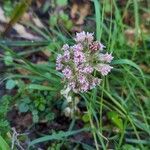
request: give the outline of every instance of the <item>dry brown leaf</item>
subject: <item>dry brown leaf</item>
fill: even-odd
[[[0,6],[0,21],[4,23],[7,23],[9,21],[9,17],[8,19],[4,14],[4,12],[2,8]]]
[[[47,64],[47,61],[42,60],[40,60],[36,62],[38,63],[36,64]]]
[[[20,37],[22,37],[26,39],[33,40],[40,40],[40,37],[38,37],[34,35],[30,34],[32,33],[27,32],[26,28],[22,25],[17,23],[17,25],[16,23],[13,27],[13,29],[15,29],[17,33],[18,33]]]
[[[30,21],[32,17],[32,13],[28,12],[27,12],[25,13],[24,13],[21,19],[22,22],[26,22]]]
[[[31,73],[29,71],[25,69],[20,68],[16,70],[21,74],[25,75],[29,75]]]
[[[45,0],[36,0],[37,7],[40,8],[43,4],[44,2],[45,4]]]
[[[5,29],[4,26],[0,25],[0,32],[4,32]]]
[[[44,54],[45,55],[48,57],[52,56],[51,55],[51,52],[47,49],[45,49],[42,51]]]
[[[142,15],[142,19],[145,21],[150,22],[150,13],[145,13]]]
[[[21,25],[23,24],[16,23],[13,27],[14,30],[18,33],[19,37],[20,37],[30,40],[40,40],[41,38],[30,33],[26,30],[25,26]],[[26,13],[22,16],[21,20],[22,22],[33,21],[36,26],[40,28],[43,28],[44,26],[40,20],[36,17],[32,17],[34,16],[30,13]],[[4,23],[8,23],[10,19],[11,18],[6,17],[4,14],[4,12],[2,8],[0,6],[0,22],[1,22],[4,24],[0,24],[0,32],[3,32],[5,28],[5,24]]]
[[[22,22],[24,23],[29,22],[33,22],[36,26],[40,28],[44,28],[44,25],[43,24],[38,17],[34,17],[33,13],[31,12],[27,12],[29,13],[26,13],[22,16],[21,21]]]
[[[48,81],[44,81],[42,84],[42,85],[47,86],[49,85],[49,82]]]
[[[71,10],[71,18],[74,19],[74,23],[77,25],[81,25],[85,23],[84,22],[85,17],[91,14],[91,4],[89,0],[85,1],[81,0],[83,1],[75,0],[73,2],[73,4]]]
[[[28,113],[29,114],[23,115],[25,116],[21,115],[17,118],[16,119],[15,121],[18,128],[23,128],[21,127],[26,128],[28,128],[31,124],[32,126],[32,115]]]
[[[140,68],[145,72],[148,73],[150,73],[150,67],[144,64],[140,64]]]
[[[32,18],[33,21],[36,26],[40,28],[44,28],[44,25],[43,24],[38,17],[34,17],[36,18]]]
[[[126,37],[127,43],[128,45],[133,46],[135,45],[136,39],[137,38],[138,38],[138,42],[140,43],[142,39],[142,34],[145,33],[146,35],[147,31],[147,30],[141,26],[138,31],[138,33],[136,33],[136,29],[135,28],[131,28],[124,31],[126,32],[124,32]]]

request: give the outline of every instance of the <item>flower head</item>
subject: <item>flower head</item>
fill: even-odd
[[[107,64],[100,64],[97,66],[97,70],[103,75],[101,76],[106,76],[111,70],[113,67]]]
[[[111,54],[105,53],[107,54],[101,54],[100,53],[99,58],[102,62],[106,62],[109,63],[113,60],[114,56],[113,58],[112,54]]]
[[[63,58],[65,62],[68,62],[70,59],[70,51],[68,50],[67,49],[64,53]]]
[[[72,75],[72,71],[71,71],[70,67],[66,67],[66,68],[62,70],[62,72],[67,79],[70,79]]]
[[[86,38],[86,34],[84,30],[83,32],[77,33],[76,36],[75,41],[78,42],[84,42]]]
[[[75,51],[74,54],[74,63],[77,65],[86,61],[86,59],[84,53],[79,51]]]
[[[73,91],[74,93],[85,92],[94,88],[100,84],[101,83],[101,79],[97,77],[93,76],[95,75],[94,71],[99,73],[103,76],[105,76],[110,72],[113,67],[108,64],[112,61],[113,57],[112,54],[102,52],[105,47],[102,43],[98,41],[94,41],[94,38],[93,33],[91,33],[83,31],[84,32],[77,33],[75,38],[75,42],[76,42],[73,46],[69,46],[68,44],[63,45],[62,50],[63,50],[62,54],[59,54],[56,60],[56,69],[61,72],[64,76],[65,86],[69,87],[70,91]]]
[[[77,43],[79,44],[74,44],[76,45],[72,46],[72,48],[74,52],[78,51],[82,51],[83,49],[83,47],[81,43]]]
[[[95,33],[91,33],[87,32],[86,37],[87,40],[89,44],[93,42],[94,39],[93,34]]]
[[[68,44],[64,44],[62,48],[62,50],[66,51],[67,50],[69,49],[69,45]]]

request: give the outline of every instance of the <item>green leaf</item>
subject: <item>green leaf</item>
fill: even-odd
[[[54,113],[50,113],[50,112],[45,116],[47,117],[45,117],[47,121],[51,121],[54,120],[55,116],[55,114]]]
[[[45,109],[45,105],[41,104],[40,103],[39,107],[38,107],[40,111],[44,111]]]
[[[70,131],[62,132],[62,131],[58,133],[54,133],[51,135],[47,135],[45,136],[32,141],[29,145],[29,147],[30,147],[36,144],[43,142],[54,140],[62,140],[66,137],[74,135],[78,133],[80,133],[84,131],[88,131],[90,129],[84,128],[79,130],[74,131]]]
[[[73,22],[70,20],[68,20],[65,25],[66,29],[70,31],[71,30],[73,26]]]
[[[13,5],[11,1],[4,1],[4,5],[3,8],[5,12],[6,17],[7,16],[11,16],[13,9]]]
[[[64,22],[65,20],[65,22],[69,20],[69,16],[63,12],[60,13],[60,17]]]
[[[50,91],[55,89],[47,86],[46,86],[35,84],[29,84],[31,85],[27,86],[27,89],[39,90],[43,91],[46,90]]]
[[[141,75],[142,79],[143,77],[143,81],[145,84],[145,79],[143,71],[141,69],[137,64],[130,60],[126,59],[117,59],[119,60],[115,60],[111,63],[114,64],[125,65],[129,65],[133,67],[138,70]]]
[[[4,139],[0,136],[0,150],[10,150],[9,146]]]
[[[7,66],[12,65],[13,62],[13,58],[10,56],[5,56],[4,59],[4,61]]]
[[[14,80],[10,79],[11,80],[7,80],[6,85],[6,89],[10,90],[14,88],[16,84],[16,82]]]
[[[20,104],[19,107],[19,111],[22,112],[27,112],[29,110],[29,106],[25,103],[24,102]]]
[[[52,26],[56,26],[57,24],[58,16],[56,15],[51,15],[50,19],[49,20],[50,25]]]
[[[56,0],[56,4],[59,6],[64,6],[68,4],[68,0]]]
[[[141,150],[137,148],[132,146],[133,145],[128,144],[124,144],[126,145],[123,145],[122,150]]]
[[[36,123],[39,121],[38,111],[37,110],[33,110],[32,113],[33,118],[33,122]]]
[[[88,114],[84,114],[82,117],[82,120],[86,123],[90,121],[89,115]]]
[[[122,120],[116,112],[112,111],[113,112],[108,112],[108,117],[122,132],[123,130],[123,121]]]

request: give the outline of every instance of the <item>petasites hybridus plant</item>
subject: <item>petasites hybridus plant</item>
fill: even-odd
[[[62,54],[59,54],[56,61],[56,70],[60,71],[64,76],[64,82],[66,86],[70,88],[70,91],[73,91],[74,93],[85,92],[94,88],[101,83],[101,79],[93,76],[95,71],[99,72],[102,76],[106,76],[111,70],[113,67],[109,65],[113,58],[112,54],[107,53],[109,52],[104,53],[103,49],[106,47],[99,41],[94,41],[93,33],[86,32],[82,31],[84,32],[77,33],[75,39],[76,44],[72,45],[74,46],[70,46],[67,44],[63,45],[62,50]]]
[[[106,47],[99,41],[94,41],[93,33],[86,32],[82,31],[84,32],[78,33],[76,34],[75,41],[76,42],[73,46],[69,46],[68,44],[63,45],[62,50],[62,54],[57,55],[56,66],[56,70],[60,71],[63,75],[64,76],[63,80],[65,85],[63,91],[62,89],[61,94],[65,97],[68,104],[69,105],[65,108],[64,112],[67,117],[73,117],[74,113],[75,112],[79,112],[77,105],[79,101],[79,97],[73,96],[73,92],[74,93],[86,92],[94,88],[100,84],[101,83],[101,79],[93,75],[97,72],[99,73],[103,76],[106,76],[111,70],[113,68],[110,64],[113,58],[112,54],[107,52],[105,53],[103,49]]]

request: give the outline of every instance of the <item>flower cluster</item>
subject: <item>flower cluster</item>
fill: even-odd
[[[106,76],[111,70],[113,67],[109,65],[113,58],[112,54],[106,53],[105,54],[103,49],[106,47],[101,43],[98,41],[94,41],[93,33],[86,32],[82,31],[84,32],[78,33],[76,34],[75,41],[77,43],[72,46],[70,46],[67,44],[63,45],[62,50],[62,54],[57,55],[56,66],[56,70],[61,71],[64,76],[64,80],[66,84],[66,86],[70,88],[73,92],[77,93],[81,92],[85,92],[91,89],[100,84],[101,80],[100,78],[94,77],[94,72],[99,72],[102,76]]]

